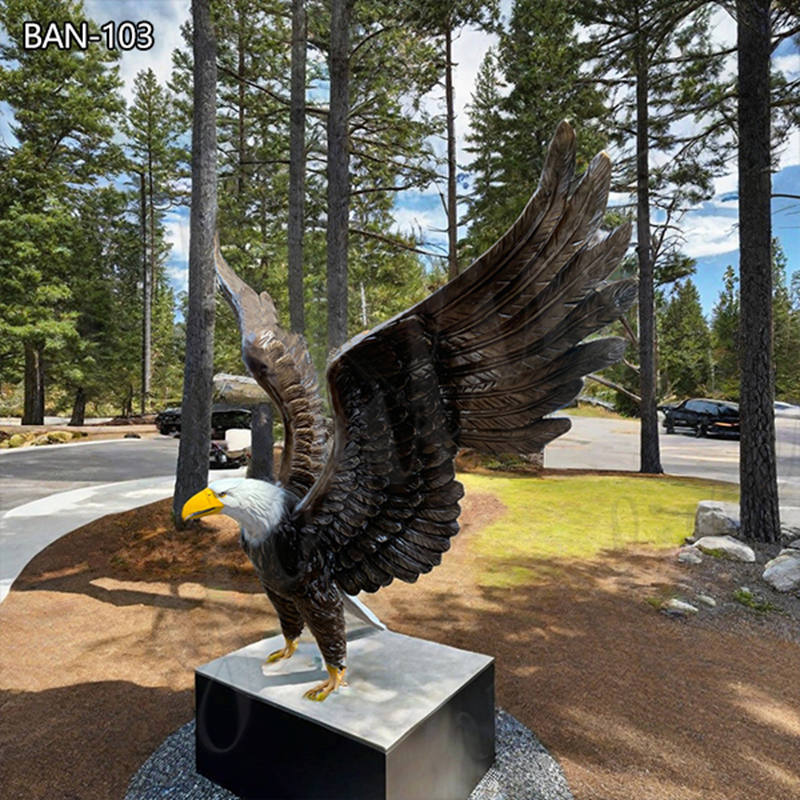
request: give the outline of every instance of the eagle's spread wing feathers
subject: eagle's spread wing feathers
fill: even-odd
[[[633,280],[602,284],[625,252],[630,232],[626,225],[604,238],[597,234],[608,195],[610,165],[604,153],[597,157],[579,180],[574,177],[574,133],[563,122],[552,141],[538,190],[509,231],[460,276],[411,309],[347,344],[331,363],[328,376],[335,417],[334,449],[319,479],[294,511],[304,547],[322,548],[336,582],[347,592],[373,591],[396,577],[411,582],[438,563],[457,527],[461,488],[454,476],[453,458],[459,444],[490,453],[532,452],[568,430],[569,420],[541,418],[572,400],[580,390],[583,375],[618,361],[625,343],[612,337],[579,344],[585,337],[622,314],[632,304],[636,289]]]
[[[334,450],[319,481],[295,511],[306,546],[324,548],[335,579],[348,594],[376,590],[396,577],[410,582],[440,562],[442,552],[449,548],[449,538],[458,531],[459,500],[464,492],[454,476],[454,457],[457,449],[452,420],[443,403],[435,364],[431,357],[433,343],[421,320],[413,314],[393,321],[377,336],[368,336],[359,346],[345,350],[331,365],[328,373],[335,414]]]
[[[308,491],[321,472],[326,452],[326,432],[321,398],[318,389],[317,375],[302,335],[287,332],[278,324],[276,311],[272,300],[266,292],[259,294],[237,276],[223,258],[217,241],[215,245],[215,260],[218,279],[222,292],[235,311],[242,337],[242,357],[249,371],[276,404],[282,415],[284,427],[284,449],[279,478],[281,483],[300,497]]]

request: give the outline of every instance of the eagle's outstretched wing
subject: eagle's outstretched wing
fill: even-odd
[[[625,225],[604,238],[598,234],[609,191],[610,163],[605,153],[596,157],[580,179],[574,178],[575,145],[572,127],[562,122],[550,146],[539,187],[519,218],[503,237],[462,274],[421,303],[345,345],[329,366],[328,376],[335,419],[334,445],[323,473],[295,510],[303,547],[322,549],[336,581],[346,592],[373,591],[397,578],[411,582],[438,563],[456,531],[462,487],[454,478],[454,457],[458,446],[467,445],[484,452],[532,452],[569,429],[569,420],[542,418],[567,403],[579,393],[583,376],[621,359],[624,340],[609,338],[579,344],[587,336],[620,316],[635,299],[635,281],[603,283],[625,253],[631,229]]]
[[[285,331],[278,323],[276,311],[272,300],[266,292],[258,294],[234,273],[222,256],[218,242],[215,242],[215,261],[218,280],[223,293],[235,312],[242,337],[242,354],[245,365],[259,384],[273,400],[281,413],[284,427],[284,448],[279,477],[280,483],[300,497],[304,496],[321,473],[326,453],[326,429],[316,373],[303,336]]]

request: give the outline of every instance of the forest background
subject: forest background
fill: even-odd
[[[723,2],[467,2],[391,3],[357,0],[350,20],[350,203],[347,245],[347,334],[370,327],[420,299],[481,252],[518,214],[537,181],[547,143],[559,119],[568,118],[577,129],[582,167],[594,152],[607,147],[616,165],[609,224],[643,215],[636,172],[636,93],[644,48],[648,87],[649,213],[655,311],[657,391],[659,399],[700,395],[738,399],[739,305],[736,249],[735,26]],[[188,2],[151,3],[7,0],[0,10],[0,414],[19,415],[33,423],[45,413],[104,415],[156,410],[179,401],[183,374],[191,69]],[[220,236],[226,256],[248,281],[272,292],[289,326],[292,15],[296,1],[230,0],[214,4],[219,56],[218,163]],[[800,403],[800,124],[800,50],[796,6],[775,3],[773,62],[774,360],[777,398]],[[326,168],[330,23],[328,5],[306,2],[301,214],[303,302],[291,325],[304,331],[320,368],[333,344],[327,322]],[[21,49],[23,19],[102,22],[144,19],[153,21],[155,46],[149,51]],[[586,390],[636,413],[638,317],[635,308],[620,331],[633,342],[625,363],[604,374],[617,388],[589,381]],[[215,351],[216,370],[241,373],[235,324],[226,307],[219,305]],[[639,268],[634,250],[620,269],[635,274]]]

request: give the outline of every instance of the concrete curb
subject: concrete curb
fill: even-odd
[[[120,435],[120,438],[113,438],[88,441],[72,442],[53,444],[0,449],[0,457],[18,453],[27,453],[43,451],[54,448],[63,449],[73,447],[93,445],[112,444],[118,445],[122,442],[138,442],[145,441],[144,439],[126,438]]]

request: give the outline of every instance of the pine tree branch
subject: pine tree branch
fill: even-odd
[[[638,338],[626,317],[624,315],[620,317],[620,321],[622,325],[624,331],[633,345],[638,348]]]
[[[242,82],[253,88],[266,94],[283,105],[288,109],[291,104],[289,98],[238,74],[238,73],[218,63],[217,69],[237,81]],[[306,113],[327,119],[329,113],[327,108],[306,104],[305,109]]]
[[[641,397],[635,394],[619,384],[604,378],[602,378],[594,374],[588,374],[586,377],[600,384],[613,389],[622,393],[629,397],[638,403],[641,403]]]
[[[430,257],[440,258],[444,257],[444,253],[437,253],[424,250],[408,244],[400,240],[370,231],[358,228],[350,227],[348,231],[352,234],[358,234],[365,237],[375,239],[391,245],[398,248]]]
[[[398,191],[402,191],[418,187],[416,183],[409,183],[398,186],[379,186],[362,188],[350,191],[351,196],[362,194]]]
[[[352,48],[349,58],[352,64],[354,57],[360,48],[367,43],[378,36],[389,31],[395,30],[400,27],[396,25],[392,25],[377,29],[364,37]]]

